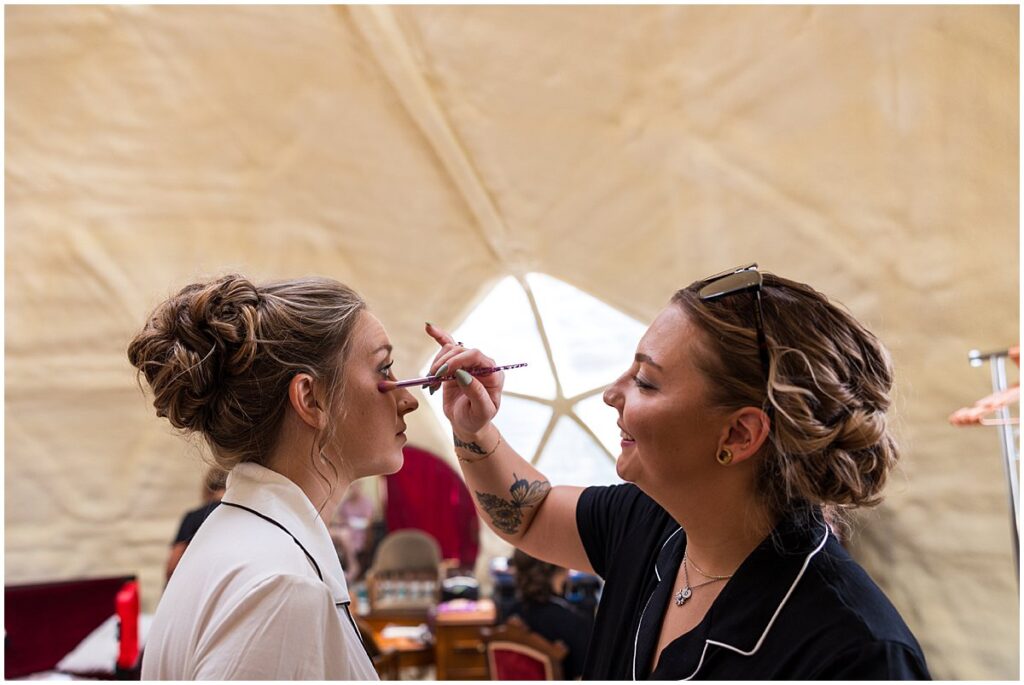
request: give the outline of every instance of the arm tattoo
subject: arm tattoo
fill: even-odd
[[[485,455],[486,453],[481,447],[474,442],[469,442],[469,443],[461,441],[457,436],[453,435],[454,445],[456,447],[478,455]]]
[[[496,495],[476,491],[481,508],[489,514],[495,527],[502,532],[509,534],[517,533],[522,522],[522,510],[526,507],[535,507],[545,498],[551,488],[550,484],[546,481],[535,480],[529,483],[526,479],[521,479],[513,472],[514,482],[510,488],[511,500],[504,499]]]

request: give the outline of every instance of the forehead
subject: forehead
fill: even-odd
[[[375,315],[364,309],[359,315],[359,319],[353,329],[352,350],[353,354],[372,354],[382,346],[390,344],[390,340],[383,325]]]
[[[669,374],[676,369],[692,368],[693,364],[693,356],[701,344],[699,329],[695,326],[682,308],[675,304],[670,304],[661,311],[649,327],[638,345],[637,351],[649,356]]]

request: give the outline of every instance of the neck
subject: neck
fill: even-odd
[[[318,511],[321,519],[329,527],[339,505],[352,481],[351,476],[336,465],[334,469],[314,451],[311,457],[308,444],[304,450],[294,444],[283,444],[268,461],[268,468],[286,477],[298,486]]]
[[[649,493],[683,528],[687,538],[686,547],[687,558],[711,575],[731,575],[774,528],[775,518],[769,515],[754,491],[733,479],[713,484],[701,483],[699,487],[687,488],[675,487],[664,493]]]

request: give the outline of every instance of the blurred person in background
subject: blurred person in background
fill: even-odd
[[[361,556],[367,545],[370,527],[374,512],[373,502],[363,491],[364,484],[358,480],[350,486],[348,493],[338,508],[329,527],[331,537],[342,559],[347,580],[351,583],[359,579],[365,570],[361,561]]]
[[[563,674],[567,680],[577,679],[581,676],[593,622],[592,617],[586,615],[564,599],[564,590],[569,571],[562,567],[539,560],[518,549],[513,554],[511,561],[516,587],[516,602],[508,612],[508,616],[520,616],[530,630],[552,642],[561,641],[570,649],[563,663]]]
[[[202,490],[203,505],[186,513],[182,519],[171,547],[166,566],[166,580],[169,580],[187,547],[202,524],[213,510],[219,505],[225,489],[227,473],[222,469],[216,466],[210,466],[205,473]]]

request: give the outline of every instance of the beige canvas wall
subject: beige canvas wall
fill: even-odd
[[[680,284],[745,261],[811,284],[844,303],[891,347],[898,372],[897,428],[904,456],[885,505],[861,518],[853,549],[918,634],[935,675],[944,678],[1018,678],[1018,602],[997,436],[990,429],[953,429],[944,417],[989,391],[988,371],[967,366],[967,349],[1007,347],[1018,339],[1018,11],[1016,7],[444,7],[6,7],[6,295],[5,582],[138,572],[148,610],[159,600],[166,547],[181,513],[198,501],[199,453],[154,416],[125,359],[125,345],[153,304],[191,280],[236,268],[256,278],[326,273],[362,291],[398,347],[398,374],[414,373],[432,351],[420,328],[425,318],[451,327],[499,276],[529,270],[547,272],[648,321]],[[447,436],[426,409],[410,419],[410,440],[448,455]]]

